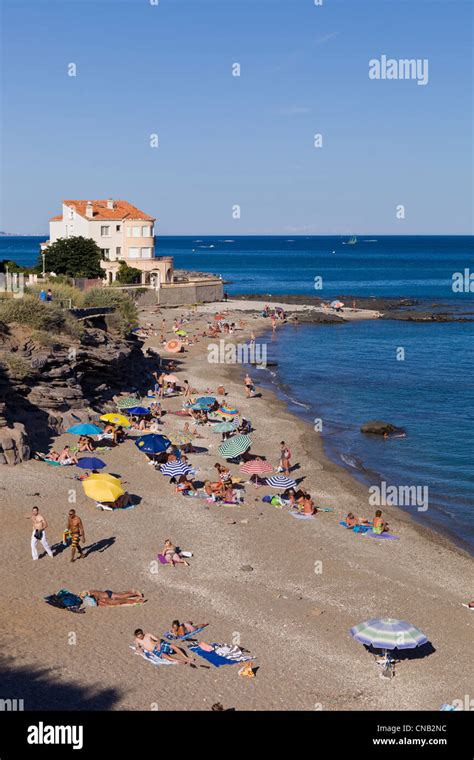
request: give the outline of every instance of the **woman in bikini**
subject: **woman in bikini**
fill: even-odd
[[[189,563],[183,558],[180,555],[176,550],[176,548],[169,539],[166,539],[164,543],[163,549],[161,553],[165,559],[167,563],[173,566],[173,567],[178,564],[183,564],[189,567]]]

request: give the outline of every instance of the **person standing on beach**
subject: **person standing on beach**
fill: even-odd
[[[81,518],[77,516],[75,510],[71,509],[68,515],[68,522],[67,529],[71,536],[71,543],[72,551],[71,562],[74,562],[75,558],[76,548],[79,553],[79,558],[84,558],[84,553],[80,545],[81,540],[85,543],[85,534],[83,524]]]
[[[49,557],[53,558],[53,554],[47,540],[45,531],[48,526],[46,519],[40,514],[37,506],[32,507],[32,514],[27,518],[32,520],[33,530],[31,538],[31,544],[32,560],[38,560],[37,542],[40,541]]]
[[[290,449],[286,446],[285,441],[281,441],[280,446],[280,450],[281,448],[280,454],[279,471],[284,473],[287,477],[289,476],[291,453]]]
[[[251,397],[254,390],[254,386],[253,381],[249,374],[247,372],[244,379],[244,383],[246,395],[249,399]]]

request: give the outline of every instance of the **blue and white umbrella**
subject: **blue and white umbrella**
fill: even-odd
[[[265,479],[266,484],[272,487],[280,489],[284,489],[293,488],[297,485],[295,480],[286,476],[282,475],[275,475],[269,477]]]
[[[350,629],[350,633],[353,638],[364,645],[371,646],[377,649],[389,650],[398,649],[412,649],[427,643],[428,639],[423,632],[409,622],[390,618],[384,618],[382,619],[371,619],[355,626]]]
[[[184,462],[180,461],[171,461],[161,466],[160,469],[161,474],[171,477],[175,477],[188,474],[192,469],[190,465]]]

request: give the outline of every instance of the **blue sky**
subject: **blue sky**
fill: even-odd
[[[145,0],[3,0],[3,97],[2,196],[0,229],[27,234],[47,234],[49,217],[59,212],[62,198],[124,198],[157,217],[157,234],[435,234],[472,234],[472,61],[471,56],[472,0],[324,0],[320,7],[311,0],[160,0],[158,7]],[[429,59],[429,83],[422,87],[415,81],[373,81],[368,78],[368,61],[381,57]],[[323,134],[323,148],[313,147],[314,133]],[[405,205],[405,219],[396,219],[396,206]],[[159,134],[159,148],[149,147],[152,133]],[[232,219],[233,205],[241,205],[241,219]],[[232,77],[232,63],[241,65],[241,77]],[[77,77],[67,76],[70,62],[77,66]]]

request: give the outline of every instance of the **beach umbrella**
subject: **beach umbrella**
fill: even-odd
[[[272,487],[282,489],[294,488],[297,485],[295,480],[286,476],[282,475],[274,475],[266,478],[266,484]]]
[[[115,483],[104,479],[93,479],[93,475],[81,482],[86,496],[100,502],[114,502],[118,498],[125,493],[123,488],[119,481]]]
[[[100,427],[94,424],[88,423],[82,423],[74,425],[66,430],[66,432],[71,434],[78,435],[95,435],[100,434],[104,431]]]
[[[138,399],[135,397],[123,397],[125,398],[117,399],[116,404],[116,406],[120,409],[124,409],[136,406],[137,404]]]
[[[342,308],[344,305],[343,301],[335,300],[331,302],[330,305],[333,308]]]
[[[214,320],[216,321],[220,321],[225,319],[225,316],[221,314],[217,314],[214,316]]]
[[[81,457],[78,461],[76,466],[85,469],[97,470],[106,467],[106,463],[100,459],[95,457]]]
[[[226,418],[232,418],[236,417],[239,413],[237,409],[233,408],[230,408],[222,404],[216,412],[219,416]]]
[[[396,619],[388,618],[381,619],[372,619],[355,626],[350,629],[351,636],[356,640],[365,645],[384,650],[403,649],[412,649],[422,645],[428,642],[428,638],[415,626],[408,622]]]
[[[186,336],[187,335],[187,331],[181,329],[176,331],[176,335],[182,336]]]
[[[147,454],[155,455],[164,452],[171,445],[171,441],[167,437],[160,434],[152,433],[143,435],[135,440],[135,444],[139,450]]]
[[[117,477],[105,472],[99,473],[93,473],[86,479],[89,481],[105,481],[113,483],[117,485],[122,486],[121,480]]]
[[[178,383],[179,381],[178,377],[176,375],[172,374],[165,374],[163,379],[164,379],[165,382],[174,383]]]
[[[235,422],[225,421],[213,425],[212,430],[213,433],[219,433],[234,432],[237,428]]]
[[[127,413],[132,415],[141,416],[145,416],[150,414],[151,413],[149,408],[144,407],[140,406],[133,406],[135,407],[130,407],[127,409]]]
[[[253,475],[259,475],[271,472],[273,471],[273,466],[269,462],[262,460],[251,460],[246,462],[239,467],[240,471],[246,474]]]
[[[191,443],[195,436],[195,435],[191,433],[187,433],[180,431],[176,432],[178,433],[168,435],[172,444],[176,446],[183,446]]]
[[[182,345],[179,340],[173,339],[169,341],[168,341],[165,346],[165,351],[173,353],[180,352],[182,349]]]
[[[105,422],[108,422],[114,425],[120,425],[124,427],[130,427],[131,424],[128,418],[121,414],[115,413],[108,413],[101,416],[100,419]]]
[[[165,464],[160,467],[160,471],[163,475],[171,477],[176,477],[182,475],[186,475],[192,469],[190,465],[184,462],[180,461],[172,461]]]
[[[249,449],[252,443],[250,436],[246,435],[236,435],[225,441],[218,447],[218,453],[226,459],[233,458],[239,456]]]

